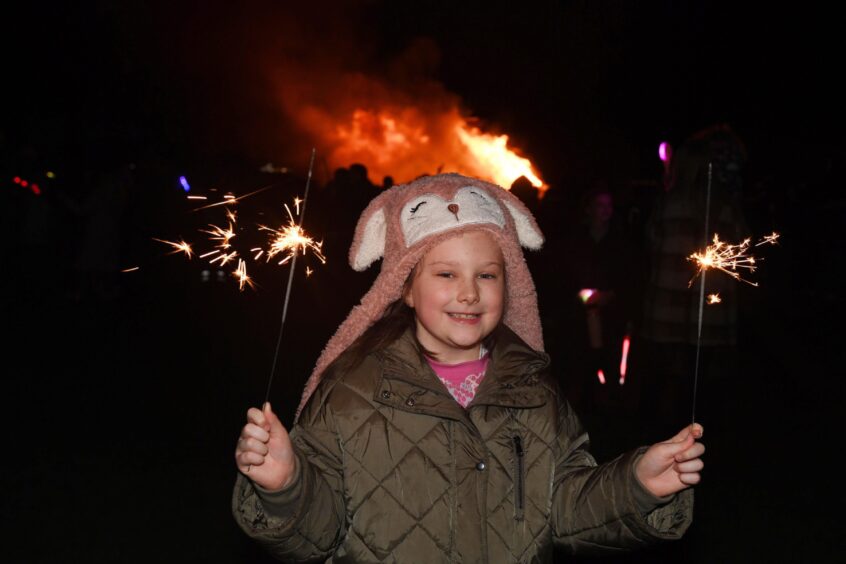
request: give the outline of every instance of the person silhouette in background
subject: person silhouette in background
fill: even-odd
[[[668,172],[667,191],[658,198],[645,229],[651,256],[651,271],[647,282],[641,336],[647,351],[643,397],[656,401],[657,405],[644,405],[644,415],[654,415],[655,432],[671,427],[690,417],[698,335],[699,297],[699,281],[689,285],[695,271],[687,257],[705,248],[716,232],[723,241],[738,243],[748,235],[741,205],[742,173],[747,154],[742,142],[728,125],[717,125],[703,130],[688,138],[673,156]],[[704,307],[701,341],[700,375],[703,388],[715,393],[732,379],[731,359],[737,339],[737,283],[730,277],[712,274],[706,277],[705,294],[719,294],[722,303]],[[710,209],[706,209],[710,166]],[[707,211],[710,219],[707,233],[703,230]],[[703,402],[714,408],[722,402]]]
[[[634,317],[639,277],[636,272],[636,250],[621,227],[614,221],[614,198],[605,181],[601,180],[583,198],[583,218],[568,238],[565,267],[571,299],[580,303],[574,321],[580,327],[575,334],[580,336],[576,350],[578,372],[570,377],[568,385],[574,401],[578,402],[584,413],[601,413],[621,407],[625,371],[622,367],[624,338],[629,335]]]

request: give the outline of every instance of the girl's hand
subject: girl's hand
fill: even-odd
[[[655,496],[662,497],[676,493],[699,482],[701,478],[699,473],[702,469],[704,464],[700,457],[705,451],[704,445],[696,441],[704,434],[702,426],[694,423],[681,431],[669,441],[652,445],[639,460],[635,470],[636,475],[643,486]]]
[[[250,408],[247,413],[247,423],[242,429],[235,453],[236,464],[239,470],[256,484],[267,490],[277,491],[288,487],[295,475],[296,459],[288,433],[272,410],[269,403],[265,403],[264,409]]]

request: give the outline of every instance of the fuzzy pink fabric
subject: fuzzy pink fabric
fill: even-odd
[[[389,305],[400,298],[404,284],[412,269],[429,249],[447,239],[469,231],[482,230],[489,232],[500,245],[505,260],[507,299],[503,322],[535,350],[543,350],[543,340],[535,287],[520,247],[520,236],[524,241],[524,246],[539,248],[543,238],[535,220],[527,208],[516,196],[494,184],[456,174],[443,174],[423,177],[408,184],[396,186],[377,196],[364,211],[358,223],[350,253],[350,263],[365,268],[370,261],[361,256],[373,257],[373,219],[384,213],[384,246],[380,273],[371,288],[339,327],[322,352],[310,377],[306,383],[296,418],[319,383],[324,370],[382,315]],[[479,223],[462,225],[426,236],[407,248],[400,221],[403,205],[422,195],[431,194],[449,202],[458,190],[469,186],[481,189],[499,203],[505,218],[505,228],[492,223]]]

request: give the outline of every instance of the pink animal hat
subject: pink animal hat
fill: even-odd
[[[389,305],[402,297],[402,289],[413,268],[429,249],[446,239],[473,230],[484,230],[490,233],[500,245],[505,262],[507,296],[503,322],[535,350],[543,350],[543,341],[535,288],[520,246],[533,250],[540,249],[544,240],[535,220],[524,204],[508,191],[494,184],[456,174],[442,174],[423,177],[408,184],[391,187],[372,200],[359,219],[349,257],[351,267],[361,272],[378,259],[382,259],[381,271],[371,288],[339,327],[322,352],[304,390],[297,417],[317,386],[325,369],[377,320],[381,318]]]

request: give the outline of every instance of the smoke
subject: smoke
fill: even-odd
[[[257,160],[267,160],[293,167],[303,167],[313,146],[329,168],[346,167],[356,162],[367,166],[371,180],[379,183],[387,175],[402,183],[424,174],[455,171],[492,179],[507,186],[522,173],[497,176],[490,171],[490,158],[473,153],[466,140],[483,135],[457,95],[448,91],[436,78],[441,52],[432,39],[408,37],[393,43],[380,27],[377,4],[370,2],[301,4],[253,2],[244,5],[213,1],[190,13],[184,8],[160,8],[156,31],[168,37],[161,54],[184,95],[194,133],[210,151],[238,151]]]

